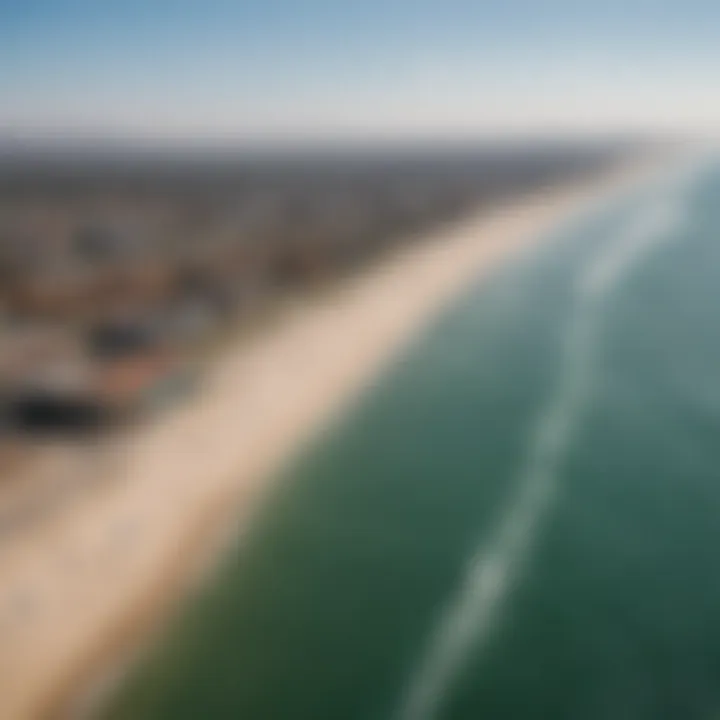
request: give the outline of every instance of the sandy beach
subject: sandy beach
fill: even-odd
[[[453,224],[422,243],[409,245],[373,268],[318,298],[296,301],[270,329],[230,345],[207,373],[202,392],[171,412],[97,449],[97,476],[79,495],[30,526],[4,537],[0,552],[0,717],[9,720],[77,715],[87,699],[87,689],[96,686],[159,622],[226,538],[242,533],[275,472],[352,401],[434,316],[466,286],[541,240],[552,227],[617,192],[648,172],[647,166],[618,170],[580,185],[556,189]]]

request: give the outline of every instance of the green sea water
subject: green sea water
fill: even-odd
[[[708,165],[672,172],[559,229],[531,256],[506,268],[462,296],[404,353],[347,416],[305,452],[267,498],[246,538],[229,554],[216,578],[182,615],[162,644],[132,675],[110,707],[109,716],[128,720],[230,718],[257,720],[405,720],[694,718],[720,718],[720,169]]]

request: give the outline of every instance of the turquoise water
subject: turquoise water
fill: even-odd
[[[229,557],[216,581],[183,616],[168,640],[135,674],[110,713],[120,718],[218,718],[340,720],[714,718],[720,715],[720,307],[720,170],[707,167],[673,173],[557,231],[541,250],[465,294],[413,345],[343,422],[305,454],[265,504],[245,542]]]

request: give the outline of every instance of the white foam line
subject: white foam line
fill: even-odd
[[[641,208],[634,220],[609,247],[605,247],[581,274],[575,287],[575,308],[563,340],[561,367],[557,387],[539,415],[528,444],[525,460],[516,480],[517,491],[494,536],[488,543],[482,543],[471,557],[459,587],[442,613],[431,635],[429,644],[412,676],[396,717],[400,720],[431,720],[436,717],[458,673],[472,652],[482,650],[489,638],[502,605],[532,549],[539,529],[558,491],[558,477],[561,464],[566,456],[581,414],[588,403],[591,390],[596,343],[604,303],[618,282],[654,248],[674,235],[682,223],[685,213],[687,185],[681,190],[671,182],[661,193]]]

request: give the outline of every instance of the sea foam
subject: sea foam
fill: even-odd
[[[411,677],[396,715],[397,720],[430,720],[437,717],[453,685],[469,658],[484,650],[497,623],[505,600],[517,581],[522,567],[527,564],[542,525],[560,491],[560,471],[583,415],[591,399],[603,310],[618,284],[653,251],[679,234],[687,215],[688,201],[697,173],[683,171],[653,188],[617,236],[603,246],[582,270],[574,286],[574,308],[562,341],[561,365],[556,386],[540,410],[528,441],[524,461],[513,483],[516,490],[491,539],[480,544],[472,554],[457,588],[438,617],[427,644]]]

